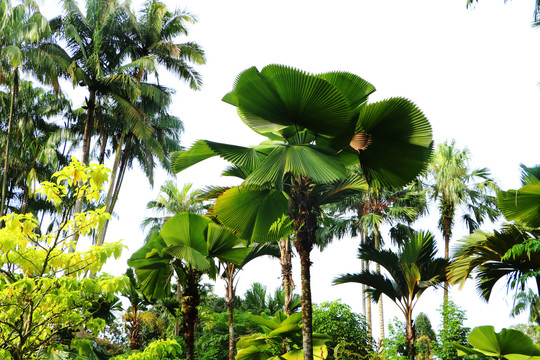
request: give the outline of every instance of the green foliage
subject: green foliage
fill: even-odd
[[[114,360],[177,360],[182,353],[182,348],[176,340],[167,339],[165,340],[158,340],[151,343],[148,346],[143,352],[134,352],[130,354],[118,356],[110,359]]]
[[[112,277],[105,274],[88,278],[88,272],[98,273],[108,258],[120,256],[123,246],[119,243],[91,247],[85,251],[69,251],[73,245],[73,238],[76,234],[83,235],[90,233],[101,225],[104,218],[108,217],[103,208],[70,215],[76,199],[84,198],[91,203],[97,201],[103,184],[107,179],[107,169],[100,165],[85,166],[74,159],[71,164],[53,175],[54,181],[44,183],[40,192],[58,208],[63,217],[57,219],[57,226],[44,232],[40,231],[37,220],[30,214],[11,214],[2,218],[6,226],[0,230],[0,264],[2,268],[0,282],[0,301],[2,308],[0,315],[0,348],[8,350],[15,359],[23,359],[45,349],[53,343],[56,336],[63,332],[73,332],[81,326],[96,334],[103,330],[106,324],[97,314],[96,303],[115,302],[115,293],[127,286],[125,277]],[[85,341],[74,339],[80,343]]]
[[[382,340],[381,346],[383,351],[381,353],[384,359],[396,359],[403,360],[407,359],[407,350],[406,327],[405,323],[401,321],[395,316],[388,325],[388,336]]]
[[[313,317],[313,330],[317,332],[326,334],[333,339],[326,344],[330,348],[335,350],[327,356],[329,360],[340,358],[340,355],[346,355],[346,359],[358,359],[364,357],[373,350],[373,340],[368,336],[366,319],[363,316],[353,312],[349,306],[338,301],[333,301],[314,306]]]
[[[277,360],[283,358],[292,360],[295,359],[303,359],[302,340],[302,329],[301,327],[302,313],[295,313],[287,317],[282,311],[278,311],[272,318],[264,313],[259,316],[251,316],[251,320],[261,326],[263,334],[254,334],[242,337],[237,344],[238,353],[235,359],[240,360],[272,359]],[[326,358],[328,354],[325,343],[332,339],[328,335],[313,333],[313,353],[314,359],[320,360]]]
[[[419,313],[415,320],[416,342],[416,350],[417,356],[419,360],[424,360],[431,359],[431,357],[433,350],[436,345],[436,335],[432,328],[431,323],[427,315],[423,313]]]
[[[458,351],[458,356],[471,355],[475,357],[511,360],[537,358],[540,356],[540,345],[534,345],[531,339],[526,335],[519,331],[511,329],[503,329],[498,333],[495,332],[493,326],[482,326],[474,329],[470,334],[468,338],[470,344],[473,348],[455,344]]]
[[[451,360],[459,358],[454,344],[468,345],[467,337],[471,329],[462,325],[466,319],[465,311],[461,310],[453,301],[449,300],[443,304],[440,310],[442,318],[438,336],[438,344],[434,352],[439,358]]]

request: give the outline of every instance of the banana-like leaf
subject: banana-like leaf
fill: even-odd
[[[532,227],[540,227],[540,184],[530,184],[524,186],[518,190],[499,191],[497,198],[497,203],[499,208],[507,220],[511,221],[516,220],[520,221]]]
[[[351,105],[345,95],[335,86],[321,78],[296,69],[280,65],[268,65],[260,71],[253,67],[241,73],[236,80],[233,91],[225,96],[222,100],[238,107],[240,115],[245,123],[255,131],[262,134],[279,130],[284,127],[292,125],[297,125],[319,134],[330,135],[336,135],[350,124],[351,117]]]
[[[262,349],[256,346],[248,346],[250,347],[243,348],[239,350],[235,358],[237,360],[270,360],[268,352],[262,351]]]
[[[425,170],[433,149],[432,140],[432,131],[429,122],[419,108],[407,99],[399,98],[394,98],[365,106],[361,108],[354,134],[365,134],[365,141],[357,151],[360,164],[362,171],[370,185],[376,185],[392,187],[400,187],[409,183]]]
[[[174,153],[172,159],[172,171],[176,173],[180,172],[193,165],[199,162],[215,156],[219,156],[232,163],[239,166],[246,166],[249,168],[254,168],[260,163],[261,159],[256,149],[243,147],[232,145],[219,143],[203,140],[198,140],[189,150]]]
[[[285,194],[281,191],[273,189],[253,190],[247,188],[240,190],[239,186],[228,190],[217,199],[214,208],[214,213],[220,222],[237,233],[238,237],[249,241],[258,243],[263,242],[276,241],[288,235],[289,234],[279,232],[277,233],[269,231],[273,223],[287,214],[288,208],[288,200]]]
[[[305,176],[319,183],[330,183],[346,177],[346,169],[337,156],[326,152],[325,150],[309,145],[294,145],[292,146],[277,146],[251,174],[249,175],[244,184],[261,186],[267,184],[272,184],[277,188],[281,190],[283,187],[283,181],[286,174],[291,174],[295,176]]]

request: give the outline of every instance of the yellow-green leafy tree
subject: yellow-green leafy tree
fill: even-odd
[[[80,334],[90,332],[97,334],[105,325],[104,320],[92,317],[92,305],[99,298],[111,298],[123,287],[127,285],[125,278],[99,274],[107,258],[120,256],[123,246],[119,242],[89,247],[83,251],[70,252],[75,234],[86,235],[98,229],[109,215],[101,208],[73,214],[73,208],[77,199],[84,199],[91,204],[95,204],[99,198],[103,183],[107,181],[109,170],[101,165],[85,166],[73,158],[71,164],[53,175],[52,181],[43,183],[38,192],[57,207],[58,212],[52,228],[42,230],[37,219],[31,214],[11,214],[0,218],[6,224],[0,231],[0,351],[4,358],[17,360],[39,358],[40,354],[51,353],[61,356],[67,350],[59,342],[61,332],[69,331]],[[89,273],[98,274],[88,278]]]

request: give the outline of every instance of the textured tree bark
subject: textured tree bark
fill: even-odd
[[[298,177],[294,179],[290,195],[289,206],[289,215],[294,221],[294,229],[296,236],[295,246],[300,257],[301,269],[301,277],[302,329],[304,360],[313,360],[312,318],[312,305],[310,281],[310,254],[316,239],[315,234],[317,227],[317,220],[312,208],[311,191],[311,183],[309,179],[305,177]]]
[[[414,323],[412,319],[412,311],[410,311],[404,315],[406,315],[406,336],[407,352],[409,360],[414,360],[416,355],[415,340],[415,328]]]
[[[291,314],[292,292],[294,288],[294,285],[292,277],[292,267],[291,256],[290,239],[286,238],[279,241],[280,252],[281,257],[280,260],[281,264],[282,280],[282,286],[284,290],[284,296],[285,300],[284,307],[284,311],[287,316],[290,316]]]
[[[449,246],[452,234],[452,227],[455,208],[444,199],[442,201],[442,214],[440,224],[444,239],[445,245],[444,254],[445,252],[445,259],[449,259]],[[444,281],[444,292],[443,299],[444,303],[448,303],[449,286],[448,281]]]
[[[236,351],[235,344],[234,319],[234,305],[236,298],[235,293],[234,278],[235,266],[229,262],[226,268],[226,304],[228,312],[229,339],[229,360],[234,360]]]
[[[378,301],[379,319],[380,340],[384,339],[385,335],[384,326],[384,320],[383,301],[383,297],[381,296]],[[381,241],[380,240],[380,233],[378,227],[375,227],[375,246],[376,250],[380,250]],[[376,271],[379,275],[381,273],[381,269],[380,264],[376,264]]]
[[[194,360],[194,345],[195,339],[194,334],[197,322],[198,322],[198,310],[197,308],[200,303],[199,284],[199,280],[201,275],[198,271],[191,269],[187,270],[186,282],[182,298],[184,314],[184,337],[186,345],[186,360]]]

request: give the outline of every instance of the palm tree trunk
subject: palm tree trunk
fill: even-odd
[[[105,202],[106,206],[106,212],[110,214],[112,211],[111,207],[112,201],[113,191],[116,185],[118,171],[122,150],[124,136],[123,133],[121,137],[120,137],[116,152],[115,159],[111,173],[109,184],[109,188]],[[96,245],[100,246],[104,243],[105,237],[107,231],[109,220],[105,220],[105,222],[99,234],[98,240]]]
[[[364,293],[366,297],[366,319],[368,327],[368,337],[371,339],[373,337],[372,324],[372,302],[370,297]],[[366,261],[365,266],[366,271],[369,271],[370,267],[368,261]]]
[[[226,304],[228,312],[229,338],[229,360],[234,360],[236,350],[235,345],[234,320],[234,304],[236,299],[235,295],[234,276],[235,269],[235,265],[229,262],[226,267],[226,275],[225,279],[226,283]]]
[[[384,339],[385,335],[384,326],[384,321],[383,300],[383,296],[381,296],[378,301],[379,315],[380,338],[380,340]],[[380,233],[377,225],[374,232],[375,234],[375,246],[376,250],[380,250],[380,243],[381,245],[380,237]],[[381,273],[381,269],[380,264],[376,264],[376,271],[379,275]]]
[[[94,116],[95,105],[96,95],[96,90],[91,88],[89,90],[89,98],[86,103],[87,107],[87,113],[86,120],[83,137],[82,160],[81,160],[85,165],[89,165],[89,156],[91,139],[92,135]]]
[[[312,316],[312,303],[310,277],[310,254],[316,239],[315,234],[317,226],[317,220],[312,208],[311,192],[310,187],[311,183],[309,179],[301,176],[294,179],[290,194],[289,203],[289,215],[294,221],[294,230],[296,234],[295,246],[299,255],[301,267],[301,282],[302,326],[303,346],[304,360],[313,360]]]
[[[441,201],[442,212],[441,217],[440,224],[444,239],[445,245],[444,253],[445,259],[450,259],[449,249],[450,239],[451,241],[452,229],[453,218],[455,211],[455,209],[444,197]],[[445,304],[448,302],[449,286],[448,281],[445,280],[444,285],[444,290],[443,301]]]
[[[186,280],[185,292],[182,298],[184,311],[184,336],[186,347],[186,360],[194,360],[195,330],[198,319],[198,307],[200,303],[199,284],[200,273],[190,268],[187,273]]]
[[[280,258],[282,277],[282,285],[284,292],[284,311],[287,316],[291,316],[292,290],[294,289],[294,285],[292,277],[292,266],[291,257],[290,238],[284,238],[278,242],[280,250]]]
[[[6,145],[4,157],[4,168],[2,184],[2,191],[0,209],[0,216],[4,215],[6,208],[5,203],[6,199],[7,179],[9,167],[8,165],[10,144],[11,130],[13,119],[15,100],[18,96],[18,90],[19,80],[18,67],[16,67],[14,71],[14,76],[12,88],[10,110],[9,118],[8,123],[8,128],[6,141]]]
[[[416,353],[415,342],[415,334],[414,323],[412,319],[412,310],[410,310],[405,314],[406,318],[406,340],[407,352],[409,360],[414,360],[415,358]]]

